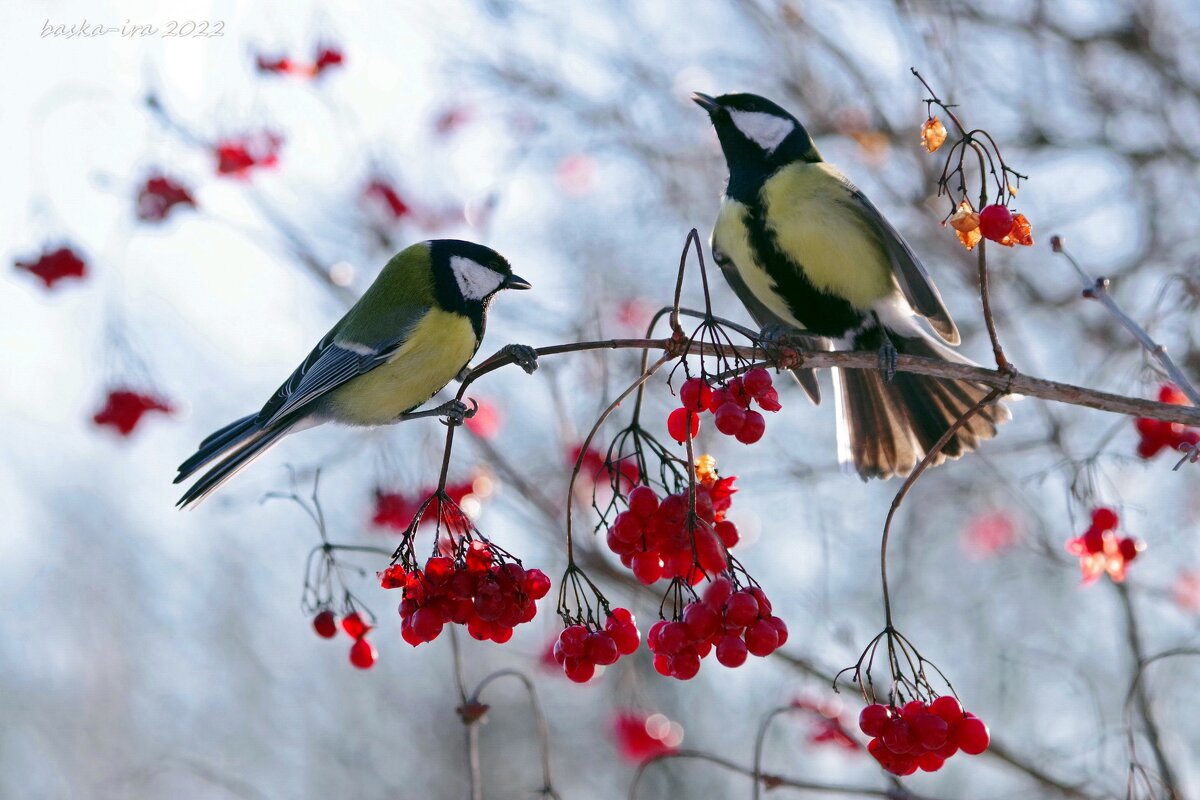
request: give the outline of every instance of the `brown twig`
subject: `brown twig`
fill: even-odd
[[[554,787],[551,775],[550,750],[550,738],[546,718],[532,680],[526,674],[514,669],[504,669],[492,673],[482,679],[467,701],[468,706],[481,703],[481,697],[484,690],[497,679],[508,677],[516,678],[527,691],[539,741],[542,766],[543,785],[539,792],[541,796],[560,800],[560,795]],[[476,724],[477,720],[470,723],[473,728]]]

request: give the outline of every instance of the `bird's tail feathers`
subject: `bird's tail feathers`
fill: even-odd
[[[988,393],[988,388],[973,383],[900,372],[889,383],[875,370],[839,369],[835,385],[835,402],[837,407],[839,459],[854,468],[863,479],[909,474],[957,420]],[[930,466],[935,466],[949,459],[955,459],[977,448],[980,442],[995,435],[997,425],[1008,420],[1011,415],[1002,404],[994,403],[977,413],[951,437]],[[973,363],[927,336],[904,337],[889,331],[889,337],[899,353],[965,363]],[[875,330],[875,338],[855,341],[856,349],[870,349],[871,343],[883,341]]]
[[[208,463],[220,456],[227,454],[246,442],[260,430],[256,420],[258,414],[252,414],[234,421],[211,434],[201,442],[196,452],[178,467],[178,473],[173,482],[177,484],[186,479]]]
[[[266,451],[285,435],[292,431],[294,425],[285,425],[268,429],[255,429],[228,449],[207,458],[204,463],[217,455],[224,454],[224,458],[209,470],[186,491],[176,505],[181,508],[198,505],[203,499],[222,485],[254,459]]]

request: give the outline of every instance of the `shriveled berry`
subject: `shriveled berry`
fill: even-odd
[[[684,408],[678,408],[671,412],[667,421],[668,433],[674,440],[682,444],[689,438],[695,438],[698,434],[700,427],[700,419],[699,415]]]
[[[877,703],[866,706],[860,713],[859,720],[859,728],[866,736],[877,737],[882,735],[886,729],[887,724],[891,718],[891,710],[886,706]]]
[[[979,214],[979,231],[985,238],[998,242],[1004,239],[1010,232],[1013,226],[1013,217],[1008,208],[1002,205],[994,204],[984,207]]]
[[[375,649],[365,638],[358,638],[351,647],[349,657],[352,664],[359,669],[368,669],[375,663],[377,656]]]
[[[318,613],[313,620],[313,627],[317,634],[323,638],[331,638],[335,636],[337,632],[337,625],[334,613],[330,610],[326,609]]]
[[[758,395],[755,399],[759,406],[765,411],[776,412],[781,410],[782,406],[780,402],[777,389],[771,388]]]
[[[682,407],[697,412],[703,411],[707,408],[712,396],[712,389],[704,380],[698,377],[694,377],[685,381],[680,388],[679,397]]]

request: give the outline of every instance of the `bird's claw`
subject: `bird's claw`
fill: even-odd
[[[795,330],[789,326],[774,322],[763,325],[757,337],[761,345],[768,348],[781,348],[794,346],[796,342],[794,335]]]
[[[532,374],[538,369],[538,355],[536,349],[530,346],[518,344],[508,344],[501,351],[509,357],[528,374]]]
[[[437,416],[445,417],[442,421],[446,426],[455,426],[462,425],[468,419],[474,416],[478,409],[478,403],[472,399],[468,399],[472,405],[469,406],[461,400],[455,399],[446,402],[434,410]]]
[[[895,347],[889,339],[885,338],[883,343],[878,352],[878,367],[886,382],[890,383],[893,379],[897,371],[898,352]]]

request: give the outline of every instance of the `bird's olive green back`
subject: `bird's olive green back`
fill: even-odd
[[[436,306],[432,257],[428,243],[420,243],[411,246],[392,257],[371,286],[336,326],[336,342],[351,342],[368,345],[378,345],[395,338],[397,333],[406,330],[430,308]]]

